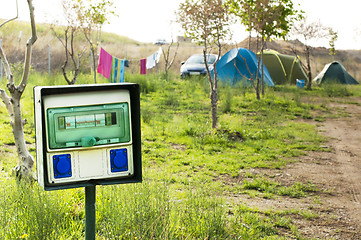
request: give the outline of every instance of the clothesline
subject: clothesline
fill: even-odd
[[[114,57],[102,48],[101,47],[97,72],[101,74],[112,82],[116,82],[117,80],[120,82],[124,82],[124,77],[125,67],[129,67],[129,61],[136,61],[140,62],[140,74],[146,74],[146,70],[152,68],[158,64],[162,53],[162,49],[160,46],[159,50],[146,58],[138,59],[121,59]]]
[[[98,65],[97,72],[101,74],[112,82],[116,82],[117,80],[120,82],[124,82],[124,68],[125,64],[124,60],[120,60],[120,65],[119,63],[119,59],[114,57],[103,49],[104,48],[101,48]]]

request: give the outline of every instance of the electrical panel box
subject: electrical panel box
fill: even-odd
[[[139,88],[138,84],[123,83],[121,84],[106,84],[67,86],[34,87],[34,94],[37,155],[37,164],[38,182],[46,190],[51,190],[76,187],[83,187],[96,184],[114,184],[136,182],[141,182],[141,156]]]

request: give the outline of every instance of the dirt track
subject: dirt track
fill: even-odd
[[[340,99],[338,102],[326,103],[332,110],[332,112],[347,113],[345,117],[326,117],[325,122],[318,122],[311,120],[306,122],[316,125],[319,132],[328,139],[324,146],[326,151],[322,152],[310,152],[285,168],[280,170],[262,169],[253,169],[254,174],[270,176],[275,180],[285,185],[289,185],[299,182],[306,184],[311,183],[316,187],[317,191],[304,198],[298,198],[284,197],[272,199],[254,198],[241,197],[237,199],[244,202],[248,205],[260,209],[271,209],[297,211],[298,213],[291,216],[293,222],[298,228],[302,235],[311,239],[334,239],[357,240],[361,240],[361,124],[361,98],[353,99]],[[341,103],[343,101],[352,101],[352,104]],[[287,230],[282,235],[288,237]]]
[[[315,208],[319,208],[320,216],[315,222],[308,227],[309,235],[323,239],[361,239],[361,132],[361,99],[352,99],[353,104],[333,103],[327,104],[334,109],[342,109],[342,112],[348,113],[348,116],[335,119],[331,118],[317,125],[321,134],[329,138],[325,147],[332,151],[326,152],[311,152],[303,158],[301,162],[288,167],[285,171],[296,179],[308,180],[324,192],[319,194],[320,204]]]

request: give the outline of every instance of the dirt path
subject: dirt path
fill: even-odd
[[[312,183],[318,190],[314,193],[310,193],[308,197],[294,198],[285,196],[272,199],[257,198],[250,198],[246,196],[238,196],[238,200],[244,202],[249,206],[264,210],[275,209],[292,212],[296,210],[296,214],[291,215],[292,220],[304,237],[311,239],[334,239],[361,240],[361,124],[361,98],[357,99],[345,99],[345,101],[352,101],[353,104],[339,103],[342,99],[337,103],[325,103],[335,112],[341,113],[346,116],[335,118],[327,117],[324,122],[306,121],[309,123],[314,124],[322,135],[326,136],[328,140],[325,144],[325,152],[309,152],[304,156],[280,170],[270,169],[252,169],[254,175],[263,175],[279,182],[286,186],[299,182],[306,184]],[[287,232],[281,234],[287,237]]]
[[[329,103],[330,107],[343,109],[342,111],[348,113],[348,116],[335,119],[329,119],[317,125],[320,133],[329,138],[325,147],[331,151],[327,152],[311,152],[306,156],[299,163],[290,165],[285,171],[296,179],[306,181],[310,181],[325,192],[325,194],[320,194],[320,202],[323,203],[319,206],[320,216],[319,221],[315,221],[316,226],[319,223],[323,227],[317,226],[311,227],[312,233],[323,239],[330,237],[333,239],[361,239],[361,132],[361,99],[354,99],[353,104]]]
[[[345,208],[349,211],[351,216],[361,225],[361,206],[360,202],[361,184],[361,107],[354,105],[348,105],[344,108],[350,115],[350,117],[332,121],[327,121],[321,128],[325,134],[332,137],[334,139],[330,142],[334,153],[335,160],[338,165],[334,170],[340,176],[335,179],[340,180],[335,183],[335,188],[345,196],[338,199],[331,199],[331,201],[345,206]],[[334,179],[331,175],[328,179],[332,180]]]

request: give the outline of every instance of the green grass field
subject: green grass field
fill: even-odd
[[[251,169],[281,169],[309,151],[325,151],[321,146],[326,140],[318,134],[314,126],[304,122],[311,121],[322,121],[328,117],[336,117],[343,112],[334,113],[322,103],[336,96],[355,96],[360,89],[336,86],[327,88],[318,88],[308,91],[290,85],[266,90],[266,94],[258,101],[253,90],[239,87],[221,86],[219,90],[219,126],[217,130],[211,130],[210,102],[208,85],[205,79],[197,78],[182,80],[174,77],[166,82],[161,75],[126,75],[126,81],[139,83],[141,90],[142,147],[143,183],[97,187],[97,225],[96,229],[97,239],[304,239],[292,217],[308,219],[318,216],[315,212],[296,209],[284,211],[270,209],[266,211],[251,207],[231,197],[235,195],[266,198],[304,198],[319,190],[311,183],[294,183],[285,185],[270,177],[251,173]],[[17,183],[11,175],[11,170],[17,163],[12,134],[5,106],[0,104],[0,164],[1,168],[0,187],[0,239],[84,239],[84,189],[74,189],[46,192],[36,183],[32,184]],[[24,118],[29,119],[25,131],[30,151],[35,155],[32,88],[36,85],[57,85],[66,83],[60,75],[51,77],[33,72],[22,101]],[[92,83],[92,76],[81,75],[78,84]],[[6,87],[3,79],[0,87]]]

